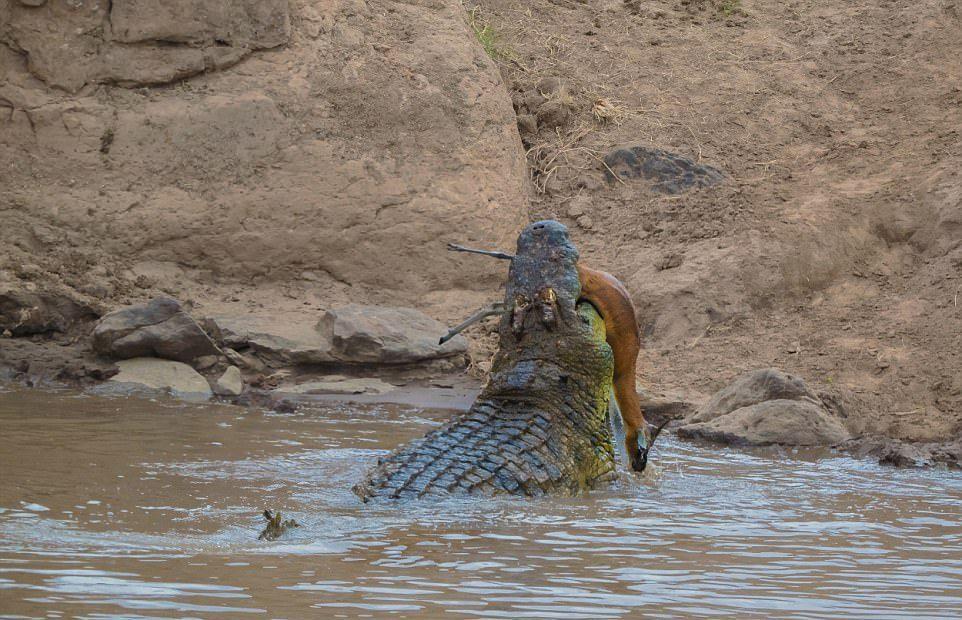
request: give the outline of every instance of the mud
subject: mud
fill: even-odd
[[[487,618],[548,617],[562,619],[706,616],[714,613],[764,619],[793,613],[817,618],[952,617],[962,604],[959,562],[962,533],[962,483],[957,475],[937,470],[895,470],[821,451],[720,452],[665,437],[659,439],[658,475],[643,480],[630,476],[580,498],[454,500],[396,505],[362,504],[350,491],[368,465],[398,445],[442,424],[451,412],[404,406],[328,404],[293,413],[138,399],[103,399],[34,390],[0,391],[0,537],[1,613],[14,616],[310,617]],[[258,540],[267,507],[300,524],[274,541]]]

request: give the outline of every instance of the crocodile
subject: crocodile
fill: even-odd
[[[504,307],[499,326],[499,349],[494,358],[488,382],[468,411],[380,459],[352,490],[364,501],[379,498],[404,499],[443,494],[518,495],[577,494],[615,476],[616,460],[608,414],[615,358],[606,338],[605,322],[592,304],[582,299],[577,263],[579,256],[564,225],[551,220],[532,223],[519,235],[516,254],[511,259]]]

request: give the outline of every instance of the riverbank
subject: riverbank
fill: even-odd
[[[89,339],[95,320],[111,311],[162,296],[174,296],[197,320],[210,316],[251,317],[310,329],[328,309],[352,304],[413,308],[447,325],[502,296],[504,264],[445,251],[447,241],[507,250],[526,222],[549,216],[568,225],[585,264],[614,273],[631,292],[645,336],[638,380],[645,390],[697,407],[748,371],[773,367],[803,378],[820,400],[832,403],[852,437],[877,437],[903,445],[951,444],[962,437],[962,143],[962,63],[954,52],[962,33],[958,6],[943,2],[852,3],[748,1],[569,2],[564,0],[421,2],[271,0],[260,9],[200,15],[188,24],[128,3],[9,2],[0,9],[0,214],[0,375],[24,384],[93,384],[108,380],[117,368],[94,354]],[[467,363],[472,377],[483,377],[494,349],[491,324],[468,330]],[[351,373],[333,366],[317,376]]]

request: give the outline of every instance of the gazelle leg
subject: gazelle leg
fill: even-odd
[[[480,309],[463,322],[452,328],[443,336],[439,339],[439,345],[442,345],[456,335],[475,323],[480,321],[489,316],[499,315],[505,313],[505,307],[503,302],[494,302]]]

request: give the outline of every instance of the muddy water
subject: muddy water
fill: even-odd
[[[360,504],[348,490],[380,453],[435,426],[449,413],[376,405],[328,404],[291,414],[156,401],[5,391],[0,402],[0,617],[167,618],[363,618],[580,618],[691,617],[717,613],[740,617],[881,618],[959,617],[962,607],[962,475],[936,471],[897,471],[837,456],[709,450],[667,438],[658,453],[658,474],[646,481],[626,480],[585,497],[537,500],[459,501],[373,506]],[[262,508],[279,507],[304,525],[285,539],[271,543],[256,541]]]

